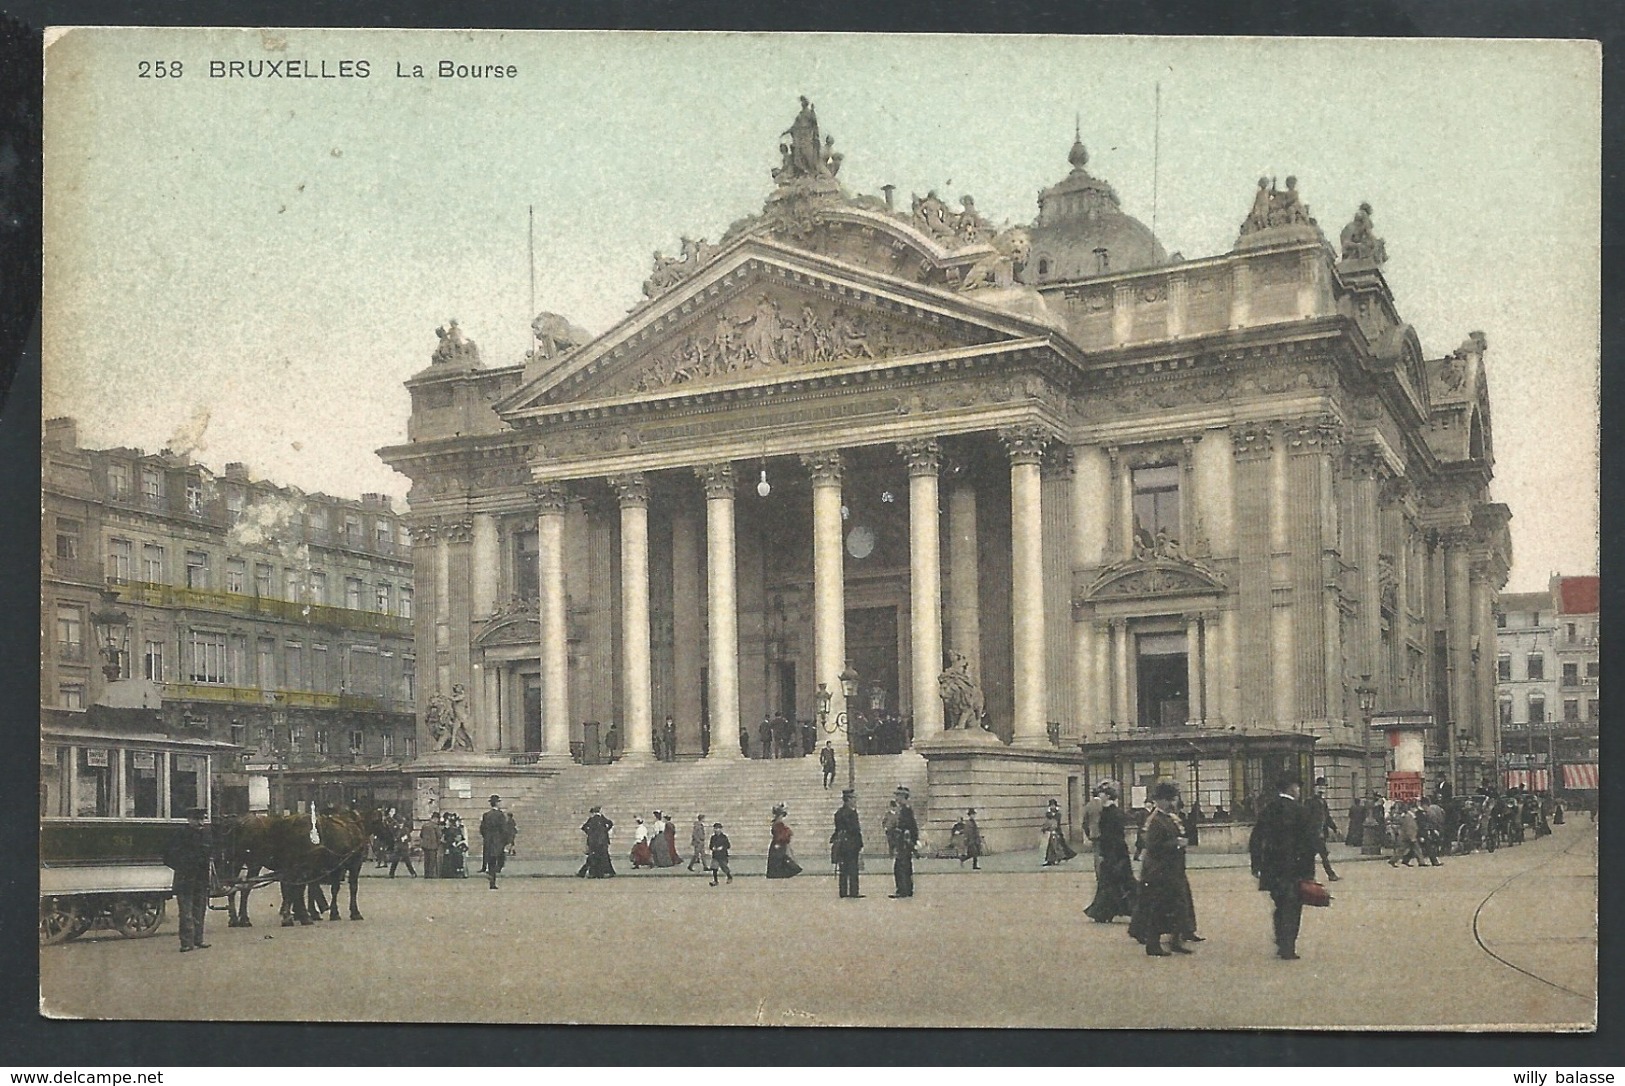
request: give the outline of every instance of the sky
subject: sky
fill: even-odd
[[[717,240],[731,222],[761,209],[780,136],[806,93],[844,160],[840,178],[851,193],[972,195],[995,223],[1031,222],[1038,190],[1064,177],[1075,124],[1090,153],[1089,171],[1113,184],[1126,212],[1153,226],[1165,248],[1191,258],[1229,251],[1259,176],[1292,176],[1330,239],[1366,200],[1390,258],[1383,273],[1429,357],[1450,352],[1471,330],[1485,331],[1497,467],[1491,497],[1511,506],[1514,564],[1507,591],[1542,590],[1550,573],[1597,570],[1600,206],[1600,57],[1588,42],[1108,38],[400,31],[116,30],[60,34],[47,49],[45,140],[46,224],[44,415],[77,417],[82,445],[186,449],[212,469],[241,460],[259,477],[336,495],[405,494],[408,483],[374,454],[404,439],[409,403],[401,382],[428,364],[437,326],[455,317],[490,366],[518,363],[529,346],[528,209],[534,209],[535,304],[599,333],[639,301],[654,249],[675,253],[680,234]],[[314,73],[365,60],[368,78],[210,77],[235,61],[298,61]],[[514,66],[513,78],[438,78],[440,63]]]

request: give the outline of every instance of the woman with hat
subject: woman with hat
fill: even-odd
[[[1133,914],[1136,895],[1136,883],[1126,841],[1126,818],[1117,803],[1117,791],[1114,785],[1102,785],[1098,794],[1102,805],[1098,818],[1095,844],[1099,858],[1094,899],[1084,912],[1097,923],[1109,923],[1118,916],[1129,916]]]
[[[1137,898],[1129,929],[1130,935],[1144,944],[1147,956],[1193,953],[1183,942],[1196,929],[1194,906],[1186,873],[1184,828],[1174,811],[1179,789],[1165,780],[1154,787],[1151,796],[1155,806],[1145,825],[1142,866]],[[1165,951],[1161,941],[1164,934],[1171,936],[1170,946]]]
[[[772,811],[771,841],[768,853],[766,874],[769,879],[790,879],[802,872],[802,867],[794,860],[790,846],[793,832],[786,822],[787,807],[781,804],[775,806]]]
[[[1041,839],[1042,855],[1042,866],[1054,866],[1067,861],[1077,855],[1067,841],[1064,832],[1064,819],[1057,799],[1051,798],[1044,817]]]
[[[634,870],[640,867],[654,868],[654,862],[650,842],[650,835],[648,827],[641,817],[635,817],[634,841],[629,854],[629,860]]]

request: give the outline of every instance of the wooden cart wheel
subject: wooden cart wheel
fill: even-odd
[[[164,900],[156,898],[141,897],[137,898],[120,898],[113,906],[112,917],[115,928],[125,937],[136,938],[146,937],[155,934],[162,922],[164,911]]]
[[[71,898],[52,897],[42,901],[40,907],[39,937],[41,946],[63,943],[82,933],[86,929],[80,924],[78,906]]]

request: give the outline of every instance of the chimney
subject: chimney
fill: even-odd
[[[882,190],[884,194],[887,211],[894,210],[894,194],[896,186],[888,183],[882,186]]]
[[[46,420],[44,424],[43,444],[47,447],[68,450],[76,449],[78,445],[76,420],[71,417],[60,417]]]
[[[391,500],[390,496],[378,493],[363,493],[362,498],[362,506],[370,508],[379,508],[388,511],[391,507]]]
[[[228,462],[225,467],[224,475],[227,480],[238,482],[246,482],[250,481],[248,466],[242,462]]]

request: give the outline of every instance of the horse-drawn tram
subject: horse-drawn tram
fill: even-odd
[[[128,938],[154,934],[162,923],[166,900],[173,895],[171,870],[162,863],[164,847],[191,807],[212,810],[210,788],[216,760],[240,749],[230,743],[150,734],[112,733],[48,725],[41,734],[40,944],[63,943],[95,928],[113,928]]]

